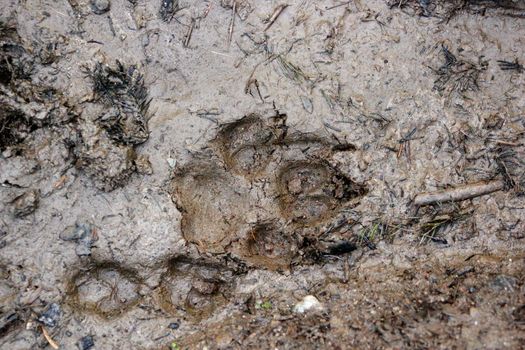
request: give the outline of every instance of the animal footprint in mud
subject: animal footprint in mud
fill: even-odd
[[[139,289],[141,282],[134,271],[123,268],[113,263],[104,263],[93,266],[86,271],[79,272],[72,280],[68,288],[68,294],[70,298],[70,303],[75,309],[87,311],[109,319],[125,312],[138,303],[141,297],[139,293]]]
[[[164,311],[170,314],[184,317],[186,314],[196,321],[208,317],[218,308],[228,302],[228,297],[230,293],[232,277],[233,275],[231,271],[215,264],[176,258],[169,262],[168,270],[163,276],[157,295],[159,304]]]
[[[253,114],[222,127],[212,145],[212,150],[197,156],[192,162],[177,170],[172,179],[171,193],[182,215],[181,229],[186,240],[196,244],[200,252],[217,253],[232,253],[252,265],[273,269],[287,268],[297,252],[303,230],[319,227],[337,216],[342,209],[355,206],[366,190],[364,186],[356,183],[329,164],[328,159],[341,149],[348,149],[323,138],[298,133],[289,134],[283,116],[271,118],[267,121]]]

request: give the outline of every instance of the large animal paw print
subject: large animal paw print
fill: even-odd
[[[251,265],[271,269],[282,269],[288,267],[298,251],[305,231],[317,228],[333,220],[343,209],[355,206],[366,190],[365,186],[353,181],[331,165],[328,160],[338,151],[346,148],[327,139],[312,135],[289,132],[282,115],[266,120],[255,113],[221,128],[210,150],[197,156],[188,164],[177,170],[171,182],[171,194],[183,216],[181,228],[186,241],[196,244],[201,253],[231,253]]]

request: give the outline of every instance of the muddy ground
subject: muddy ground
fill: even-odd
[[[525,349],[525,74],[525,1],[364,1],[98,0],[0,1],[0,349],[245,349],[349,348],[370,349]],[[308,294],[321,303],[301,313],[297,305]],[[443,190],[448,197],[428,197]]]

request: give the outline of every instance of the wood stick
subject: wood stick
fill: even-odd
[[[183,47],[187,48],[191,39],[191,38],[195,25],[196,22],[194,18],[192,18],[191,21],[191,23],[186,34],[185,40],[183,46]]]
[[[44,336],[47,341],[52,348],[56,350],[57,349],[59,349],[59,345],[53,340],[47,331],[47,329],[43,326],[41,326],[41,329]]]
[[[424,206],[439,203],[460,201],[477,197],[492,193],[503,189],[505,185],[503,180],[493,180],[493,181],[470,184],[462,186],[441,191],[421,193],[414,198],[414,204],[417,206]]]
[[[268,23],[264,30],[265,31],[267,31],[274,23],[280,15],[289,5],[285,4],[281,5],[279,5],[274,11],[272,15],[268,21]]]

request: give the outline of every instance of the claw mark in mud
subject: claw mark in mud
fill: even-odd
[[[157,295],[159,304],[164,311],[172,315],[178,315],[182,317],[187,314],[191,316],[195,321],[209,317],[218,308],[228,302],[231,289],[231,283],[233,279],[233,272],[221,266],[209,263],[182,258],[175,258],[169,262],[168,270],[163,276]]]
[[[79,272],[70,282],[67,293],[70,299],[70,303],[75,309],[94,313],[108,319],[115,317],[129,310],[140,301],[141,297],[139,293],[139,288],[142,282],[135,272],[132,270],[121,267],[114,263],[108,262],[95,265],[91,267],[86,271]]]
[[[200,252],[217,253],[231,253],[249,265],[271,269],[284,269],[288,267],[297,253],[305,229],[318,229],[336,217],[343,209],[357,205],[360,197],[367,192],[365,186],[356,183],[329,164],[330,157],[340,150],[344,151],[353,149],[316,136],[288,132],[283,114],[266,120],[254,113],[221,128],[211,150],[198,156],[190,163],[177,170],[172,179],[171,191],[174,200],[183,215],[181,229],[186,240],[197,245]]]

